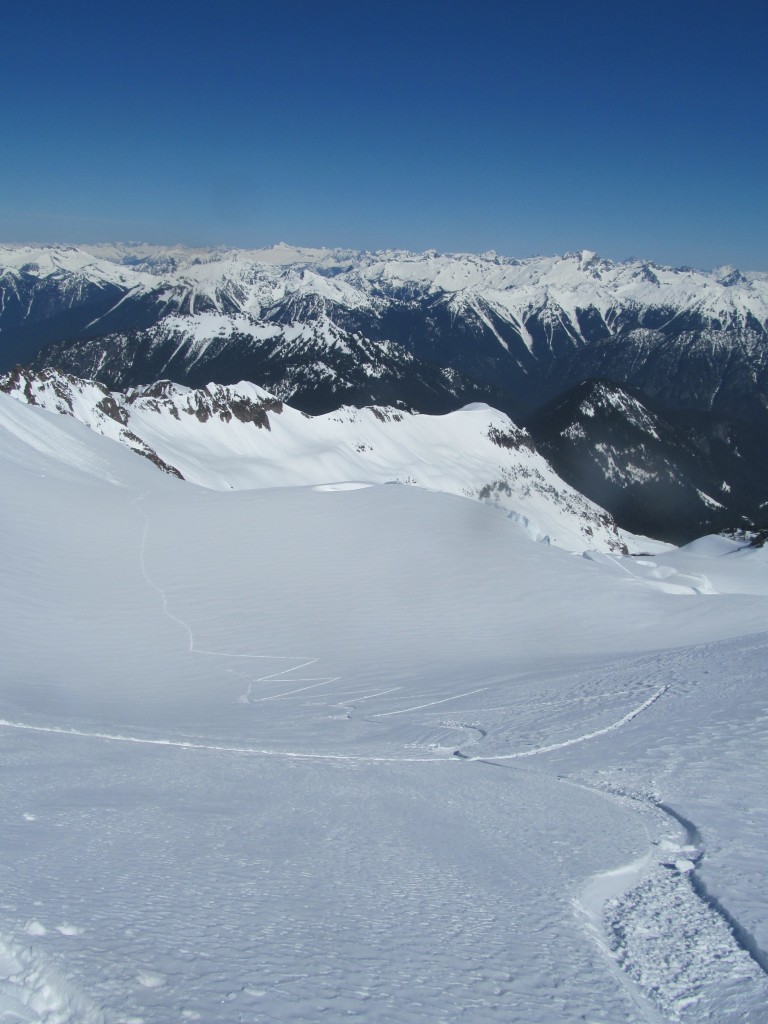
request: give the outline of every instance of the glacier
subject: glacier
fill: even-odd
[[[630,555],[535,544],[522,524],[484,503],[424,487],[330,478],[229,490],[182,481],[78,421],[0,394],[3,656],[0,677],[0,731],[4,775],[0,867],[0,1021],[54,1024],[165,1024],[169,1021],[265,1022],[355,1019],[392,1022],[756,1022],[763,1021],[767,1000],[768,901],[763,883],[768,813],[765,797],[767,576],[765,550],[719,537]],[[173,444],[204,475],[207,455],[191,431],[179,431]]]

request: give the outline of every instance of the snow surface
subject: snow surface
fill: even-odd
[[[0,1022],[166,1024],[170,1021],[273,1022],[340,1020],[541,1024],[765,1021],[768,1002],[768,897],[765,892],[768,554],[717,539],[634,559],[596,553],[585,559],[531,541],[519,525],[478,502],[414,487],[205,489],[174,479],[70,417],[58,417],[0,395],[3,659],[0,674],[0,736],[4,772],[0,867]]]

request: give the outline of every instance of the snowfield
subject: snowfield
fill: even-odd
[[[0,1023],[97,1024],[364,1021],[392,1024],[761,1023],[768,1019],[768,895],[765,891],[768,555],[718,538],[633,557],[535,544],[523,526],[498,509],[455,495],[404,486],[329,479],[305,485],[214,491],[172,477],[71,417],[56,416],[0,394],[1,606],[0,735],[3,771],[3,827],[0,833]]]
[[[30,372],[19,369],[0,378],[0,389],[19,401],[77,419],[103,435],[128,446],[175,475],[204,487],[221,490],[314,485],[320,487],[402,483],[491,502],[526,528],[534,539],[573,550],[591,547],[605,551],[626,551],[629,544],[657,550],[665,546],[618,529],[610,514],[567,484],[535,449],[530,435],[502,413],[480,402],[444,415],[419,415],[390,407],[340,408],[328,414],[311,417],[283,403],[263,389],[249,382],[226,386],[211,383],[198,390],[163,381],[124,393],[107,391],[102,384],[54,371]]]

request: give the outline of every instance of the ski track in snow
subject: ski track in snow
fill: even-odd
[[[679,824],[684,829],[686,846],[699,851],[693,862],[695,867],[687,873],[691,885],[697,896],[716,914],[722,919],[731,931],[736,942],[750,957],[767,977],[768,975],[768,955],[758,944],[754,937],[728,910],[719,899],[710,893],[700,876],[695,870],[705,859],[706,849],[699,829],[691,822],[670,806],[662,802],[655,802],[656,807]]]
[[[751,935],[707,888],[696,871],[707,853],[699,828],[665,803],[648,796],[588,785],[560,776],[561,782],[625,804],[673,828],[673,833],[651,841],[649,852],[638,860],[594,876],[573,904],[585,930],[601,949],[611,972],[649,1024],[706,1019],[722,1024],[745,1022],[742,999],[745,984],[757,991],[768,1006],[768,957]]]
[[[649,698],[637,707],[629,712],[616,722],[597,730],[567,740],[521,752],[497,755],[489,754],[482,756],[469,756],[458,753],[464,760],[475,761],[495,761],[519,759],[547,753],[594,739],[621,728],[653,705],[668,689],[668,685],[664,685]]]
[[[481,688],[459,694],[454,695],[450,697],[403,709],[374,714],[369,717],[373,718],[384,718],[424,709],[430,707],[445,703],[478,693],[485,691],[488,687],[481,687]]]
[[[26,723],[0,719],[0,727],[40,733],[47,733],[106,741],[159,746],[171,748],[253,756],[280,757],[290,759],[352,761],[371,763],[425,763],[434,762],[453,763],[453,758],[428,756],[420,757],[387,757],[371,755],[354,755],[287,751],[208,744],[161,738],[150,738],[127,735],[78,730],[73,728],[34,725]]]
[[[140,564],[143,577],[148,585],[160,596],[165,616],[184,630],[188,637],[188,650],[190,654],[241,660],[265,660],[298,663],[284,669],[250,679],[247,691],[240,699],[243,703],[255,703],[266,700],[273,700],[289,696],[307,689],[320,687],[337,681],[338,677],[308,677],[292,676],[292,682],[305,682],[313,685],[259,698],[253,697],[253,688],[255,684],[271,681],[318,663],[318,658],[308,658],[304,656],[235,654],[198,648],[195,642],[194,632],[188,623],[176,615],[170,610],[166,593],[149,575],[146,564],[146,545],[149,531],[150,519],[138,504],[148,495],[145,493],[132,500],[131,504],[144,521],[144,526],[140,550]]]
[[[460,761],[487,762],[527,758],[546,753],[593,739],[626,725],[653,704],[667,689],[666,685],[650,698],[617,721],[601,729],[557,743],[510,754],[479,756],[467,756],[456,750],[452,755],[438,756],[427,755],[419,757],[408,756],[388,757],[383,756],[289,751],[199,743],[191,741],[143,737],[52,726],[43,726],[0,718],[0,727],[40,733],[47,733],[116,742],[161,746],[165,747],[254,756],[264,756],[314,760],[332,760],[374,763],[428,763],[432,762],[455,763]]]

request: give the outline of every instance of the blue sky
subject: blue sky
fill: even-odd
[[[643,256],[660,262],[708,267],[725,263],[768,271],[768,134],[766,130],[768,3],[702,0],[559,2],[303,0],[197,5],[169,0],[124,4],[40,1],[6,10],[0,48],[6,86],[0,171],[0,239],[10,241],[69,241],[131,240],[257,246],[282,240],[309,245],[497,252],[517,256],[590,248],[612,258]]]

